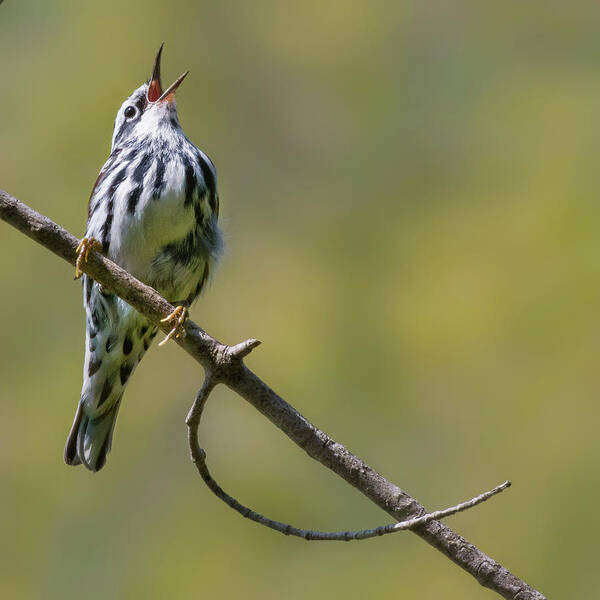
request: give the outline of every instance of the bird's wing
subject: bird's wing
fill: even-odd
[[[104,164],[100,171],[92,189],[88,202],[88,221],[96,208],[99,200],[97,197],[97,193],[101,185],[107,176],[113,169],[117,163],[123,148],[116,148],[110,155]]]

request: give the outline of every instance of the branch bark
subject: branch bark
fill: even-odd
[[[379,474],[310,422],[278,395],[243,363],[243,359],[257,344],[257,340],[250,340],[234,347],[220,343],[191,321],[186,322],[186,336],[175,341],[209,372],[215,382],[224,384],[249,402],[310,456],[340,476],[399,522],[426,514],[424,507],[414,498]],[[430,521],[411,530],[470,574],[482,585],[511,600],[545,600],[545,596],[511,573],[464,538],[439,521]],[[114,263],[94,251],[81,269],[108,290],[122,298],[166,332],[170,326],[159,322],[174,310],[173,306],[150,287],[143,284]],[[76,261],[76,250],[79,240],[51,220],[0,190],[0,218],[74,266]]]
[[[218,383],[213,377],[211,372],[207,371],[203,385],[198,393],[186,419],[188,430],[188,441],[191,457],[202,479],[209,489],[221,500],[231,508],[250,520],[284,534],[302,538],[307,541],[358,541],[393,533],[409,530],[434,520],[438,520],[472,508],[510,487],[511,483],[507,481],[469,500],[448,508],[398,522],[373,528],[353,531],[321,531],[302,529],[269,518],[245,506],[222,489],[212,476],[206,462],[206,452],[198,444],[198,431],[203,410],[211,392]],[[241,347],[240,352],[245,353],[250,345],[256,348],[257,340],[249,340],[244,344],[238,344],[235,348]]]

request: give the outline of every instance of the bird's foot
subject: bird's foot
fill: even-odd
[[[161,323],[175,323],[174,326],[165,338],[157,345],[162,346],[168,342],[173,337],[182,339],[185,335],[185,322],[188,317],[188,312],[186,307],[182,306],[177,306],[173,312],[162,320],[161,318]]]
[[[77,258],[75,268],[75,279],[79,279],[82,275],[81,266],[83,262],[87,262],[90,250],[102,251],[102,244],[98,240],[92,237],[83,237],[76,250]]]

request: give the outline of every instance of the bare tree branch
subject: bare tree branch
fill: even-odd
[[[223,490],[211,475],[206,462],[206,452],[198,444],[198,431],[204,407],[213,388],[218,383],[209,372],[206,376],[202,387],[198,393],[186,420],[188,428],[188,439],[192,460],[195,464],[200,475],[211,491],[226,504],[248,519],[286,535],[290,535],[302,538],[308,541],[350,541],[367,539],[401,531],[405,531],[434,520],[438,520],[458,513],[476,506],[508,488],[511,484],[507,481],[476,497],[449,508],[399,522],[374,528],[352,531],[332,531],[328,532],[313,530],[301,529],[288,524],[271,519],[243,505],[233,497]]]
[[[398,521],[422,516],[427,513],[417,500],[379,474],[312,424],[266,385],[262,380],[243,364],[242,358],[256,342],[245,342],[233,347],[222,344],[189,320],[186,324],[186,336],[175,341],[205,368],[215,382],[223,383],[249,402],[313,458],[339,475]],[[438,521],[430,521],[411,530],[473,576],[482,585],[496,592],[505,598],[515,600],[544,600],[544,596],[481,551],[467,540]],[[166,332],[169,326],[159,322],[175,309],[153,289],[135,279],[120,267],[93,251],[82,270],[110,291],[118,295]],[[0,218],[73,265],[76,261],[77,239],[52,221],[0,190]]]

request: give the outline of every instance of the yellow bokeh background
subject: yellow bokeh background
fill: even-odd
[[[217,165],[227,252],[211,288],[192,310],[193,319],[217,338],[230,344],[254,335],[264,342],[247,364],[313,422],[433,510],[456,503],[510,478],[515,486],[489,503],[448,520],[448,524],[550,598],[596,599],[600,592],[596,569],[599,483],[600,237],[600,4],[593,2],[261,2],[7,0],[0,5],[0,186],[79,236],[84,232],[87,197],[109,149],[114,114],[125,97],[149,75],[157,47],[164,39],[163,78],[170,81],[188,68],[191,72],[178,93],[180,119],[187,134]],[[246,521],[217,500],[202,484],[188,458],[183,420],[203,376],[197,365],[174,345],[150,351],[128,386],[107,467],[97,475],[64,466],[61,453],[80,393],[84,324],[80,284],[73,281],[73,269],[0,222],[0,597],[13,599],[245,598],[492,598],[492,594],[411,533],[351,544],[309,543],[285,537]],[[206,412],[201,438],[216,478],[241,501],[272,517],[311,529],[364,528],[388,522],[389,517],[301,451],[240,398],[218,388]]]

